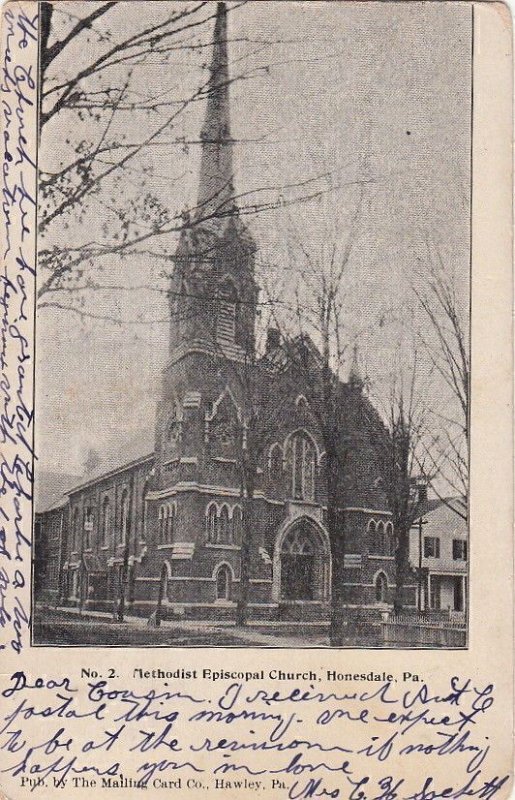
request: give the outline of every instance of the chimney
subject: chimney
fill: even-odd
[[[266,347],[266,354],[276,349],[280,346],[280,335],[279,331],[275,328],[268,328],[267,332]]]

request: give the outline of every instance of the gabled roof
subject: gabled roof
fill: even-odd
[[[465,500],[459,497],[451,497],[447,498],[431,498],[424,502],[419,511],[415,525],[417,524],[419,519],[423,519],[426,523],[424,527],[425,534],[433,536],[448,536],[457,535],[466,536],[468,532],[468,528],[467,521],[459,514],[463,513],[466,514],[467,508]]]

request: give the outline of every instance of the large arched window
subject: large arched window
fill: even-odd
[[[292,495],[294,499],[313,501],[315,497],[315,479],[316,457],[315,448],[311,439],[303,432],[299,432],[294,435],[290,443],[291,462],[292,472]]]
[[[102,504],[102,519],[101,530],[102,546],[107,547],[109,543],[110,533],[110,502],[108,497],[105,497]]]
[[[387,600],[387,595],[388,585],[386,575],[381,571],[377,576],[375,580],[375,598],[377,602],[385,603]]]
[[[206,538],[209,543],[215,543],[217,539],[217,527],[218,529],[217,520],[217,508],[215,503],[211,503],[208,507],[206,517]]]
[[[240,545],[242,541],[243,524],[242,513],[240,506],[235,506],[233,511],[232,522],[232,539],[235,544]]]
[[[121,510],[120,519],[120,543],[123,544],[125,543],[128,535],[128,528],[129,506],[129,497],[127,489],[124,489],[121,496],[121,502],[120,506]]]
[[[222,564],[218,569],[216,573],[216,596],[217,600],[230,600],[231,592],[231,573],[228,565]]]
[[[233,343],[235,339],[237,310],[237,293],[234,285],[231,280],[227,280],[219,287],[219,304],[217,324],[217,338],[220,343]]]

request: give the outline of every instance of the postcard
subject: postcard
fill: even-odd
[[[278,0],[9,0],[2,7],[1,47],[2,219],[0,464],[0,796],[7,798],[163,797],[376,800],[421,800],[510,798],[513,780],[513,676],[512,25],[508,7],[498,2],[326,2]]]

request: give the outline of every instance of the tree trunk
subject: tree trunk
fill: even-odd
[[[240,555],[240,589],[237,603],[236,616],[236,625],[243,626],[247,624],[250,578],[251,541],[253,521],[252,519],[253,499],[254,487],[247,485],[242,501],[242,537]],[[247,484],[251,482],[247,480]]]
[[[397,527],[399,544],[396,553],[396,586],[394,602],[394,609],[395,613],[399,613],[403,610],[404,602],[404,589],[409,571],[409,527],[407,530]]]
[[[345,593],[344,570],[345,548],[345,537],[343,525],[343,513],[338,509],[339,499],[338,489],[339,461],[337,455],[329,449],[326,451],[327,475],[327,523],[330,545],[332,565],[330,623],[329,637],[331,646],[341,646],[344,638],[345,612]]]

